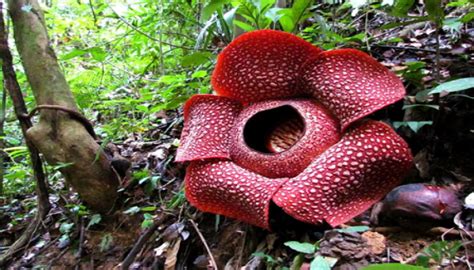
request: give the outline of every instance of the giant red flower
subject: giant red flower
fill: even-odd
[[[195,95],[188,100],[184,108],[185,121],[176,160],[180,162],[190,161],[186,174],[186,198],[200,210],[227,216],[269,229],[269,206],[272,201],[289,215],[300,221],[316,224],[324,222],[336,226],[347,221],[365,210],[396,186],[411,166],[412,156],[406,143],[386,123],[370,120],[361,120],[364,116],[401,99],[405,93],[402,83],[394,74],[365,53],[351,49],[323,51],[300,38],[287,33],[270,30],[259,30],[242,35],[229,44],[218,57],[217,65],[212,76],[212,85],[218,95]]]

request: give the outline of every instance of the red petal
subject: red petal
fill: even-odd
[[[217,64],[212,76],[212,84],[217,94],[234,98],[239,100],[245,103],[270,99],[293,97],[301,93],[296,85],[299,74],[299,70],[303,63],[311,57],[321,52],[321,50],[300,38],[294,35],[280,31],[270,30],[260,30],[247,33],[242,35],[237,38],[226,47],[218,57]]]
[[[303,171],[311,162],[314,158],[339,140],[340,137],[338,121],[322,106],[314,101],[302,99],[294,99],[292,100],[270,101],[256,103],[245,108],[241,113],[236,121],[235,127],[232,131],[231,147],[230,148],[231,159],[241,166],[250,170],[271,178],[284,177],[294,177]],[[296,110],[303,120],[305,125],[304,134],[293,146],[285,151],[278,153],[264,153],[250,148],[245,141],[244,132],[245,124],[258,113],[285,106],[289,106]],[[264,136],[262,133],[257,135]]]
[[[406,142],[384,123],[375,121],[365,121],[354,127],[345,134],[339,143],[330,148],[315,160],[303,173],[287,182],[282,187],[273,198],[274,202],[290,215],[299,220],[310,223],[320,223],[324,220],[332,226],[336,226],[345,222],[363,212],[380,199],[400,182],[401,178],[411,169],[412,157]]]
[[[404,86],[398,77],[370,56],[360,51],[352,49],[342,49],[324,52],[310,60],[303,66],[303,80],[307,86],[306,91],[310,92],[315,98],[329,108],[340,119],[343,130],[355,121],[369,114],[395,102],[403,98],[405,94]]]
[[[206,161],[204,162],[193,162],[188,166],[185,179],[186,183],[185,192],[187,198],[193,206],[202,211],[223,215],[234,218],[269,230],[269,206],[272,196],[287,179],[269,179],[248,171],[240,167],[229,161]]]
[[[242,107],[240,103],[225,97],[221,97],[213,95],[195,95],[186,102],[184,109],[184,127],[181,136],[180,145],[177,151],[176,160],[179,162],[212,158],[229,158],[229,132],[233,126],[235,120]]]

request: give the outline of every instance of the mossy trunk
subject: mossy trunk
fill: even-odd
[[[40,117],[38,123],[28,130],[27,135],[44,156],[48,163],[53,165],[70,164],[60,169],[67,181],[79,194],[84,201],[93,209],[104,212],[111,209],[117,196],[118,179],[111,167],[109,159],[94,139],[87,131],[81,123],[71,118],[68,113],[57,110],[45,110],[40,110]],[[48,37],[43,14],[36,0],[8,0],[8,6],[10,15],[13,21],[15,42],[21,58],[23,66],[35,97],[37,105],[59,105],[77,111],[78,109],[72,94],[64,76],[61,71]]]

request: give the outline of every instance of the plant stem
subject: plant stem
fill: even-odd
[[[4,185],[5,164],[4,162],[5,156],[4,147],[5,149],[4,132],[4,127],[6,116],[6,90],[4,85],[3,84],[2,96],[0,112],[0,195],[4,195]]]
[[[435,23],[436,30],[435,35],[436,42],[435,49],[436,53],[435,58],[435,79],[438,84],[439,84],[441,80],[440,69],[440,25],[437,21],[437,23]],[[439,104],[439,94],[434,94],[433,99],[433,101],[435,104]]]

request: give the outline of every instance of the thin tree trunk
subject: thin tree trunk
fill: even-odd
[[[111,209],[117,197],[118,178],[111,167],[109,158],[81,123],[72,118],[64,111],[52,109],[42,109],[40,113],[40,121],[27,131],[27,136],[44,156],[51,165],[68,164],[61,171],[66,179],[88,205],[95,210],[105,212]],[[15,41],[29,82],[33,91],[37,105],[58,105],[74,111],[79,111],[65,78],[61,71],[48,37],[43,15],[37,0],[8,0],[9,14],[13,21]]]
[[[50,204],[45,175],[43,170],[43,166],[38,149],[28,139],[26,135],[28,129],[32,127],[31,119],[22,117],[23,115],[27,114],[27,110],[19,84],[14,70],[12,56],[8,44],[8,37],[3,17],[3,3],[0,1],[0,57],[2,61],[2,67],[4,86],[4,91],[2,99],[2,115],[5,116],[5,99],[6,95],[5,88],[11,97],[15,113],[19,121],[23,136],[25,137],[26,144],[30,155],[36,187],[36,191],[38,206],[38,210],[35,216],[23,233],[9,248],[5,253],[0,256],[0,266],[4,265],[20,250],[30,241],[32,236],[38,228],[41,223],[46,216],[50,209]],[[2,162],[2,175],[3,173],[3,160]],[[4,157],[2,152],[1,159]],[[3,132],[3,123],[2,125],[2,134]]]
[[[4,185],[5,163],[5,150],[4,152],[5,145],[4,135],[5,136],[4,128],[6,117],[6,92],[5,87],[3,84],[2,91],[2,96],[0,108],[0,195],[4,195]]]

